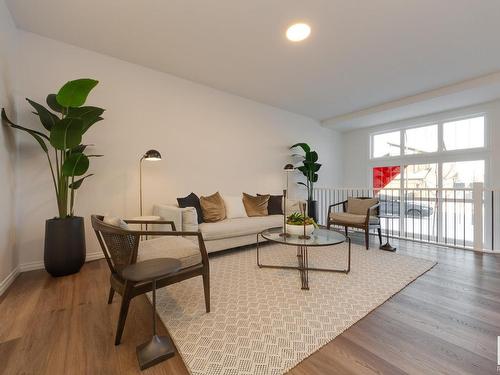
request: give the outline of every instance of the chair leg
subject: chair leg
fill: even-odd
[[[380,226],[378,229],[377,227],[378,234],[380,245],[382,245],[382,234]]]
[[[108,304],[111,304],[112,303],[115,291],[111,285],[110,288],[108,299]]]
[[[130,301],[131,300],[130,293],[131,289],[130,287],[126,285],[125,288],[122,298],[122,302],[120,310],[119,317],[116,334],[115,341],[115,345],[119,345],[120,343],[125,324],[126,319],[128,312]]]
[[[209,313],[210,311],[210,286],[209,273],[207,272],[205,273],[203,273],[203,278],[204,294],[205,298],[206,312]]]
[[[369,230],[367,229],[365,229],[365,244],[367,251],[369,248]]]
[[[345,235],[348,236],[348,228],[349,227],[345,226]]]

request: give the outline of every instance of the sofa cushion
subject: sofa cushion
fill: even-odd
[[[361,215],[365,215],[366,216],[368,208],[378,203],[378,199],[376,198],[360,199],[358,198],[348,197],[347,208],[347,212],[351,214]]]
[[[105,215],[107,216],[104,216],[103,221],[106,225],[107,224],[118,227],[122,229],[129,230],[130,228],[126,222],[122,219],[119,217],[109,215]]]
[[[269,195],[269,199],[267,209],[268,211],[268,215],[282,215],[283,213],[283,195]],[[257,196],[265,196],[265,194],[257,194]]]
[[[181,267],[185,268],[196,265],[201,263],[201,255],[197,243],[180,236],[163,236],[149,240],[140,241],[139,245],[137,262],[155,258],[173,258],[178,259],[181,263]]]
[[[206,197],[202,196],[200,200],[203,216],[203,222],[215,222],[220,221],[226,218],[226,214],[224,202],[218,191],[216,193]]]
[[[235,218],[248,217],[243,203],[242,196],[228,196],[224,195],[223,198],[225,206],[226,212],[226,218],[230,219]]]
[[[288,216],[296,212],[300,212],[301,211],[300,204],[301,202],[298,200],[287,199],[286,202],[286,215]]]
[[[249,217],[262,216],[268,216],[268,202],[271,195],[253,196],[243,192],[243,202],[246,212]]]
[[[193,207],[196,209],[197,217],[198,224],[202,222],[203,222],[203,217],[202,210],[199,197],[195,194],[193,192],[188,195],[188,196],[181,198],[177,198],[178,205],[180,208]]]
[[[358,215],[345,212],[331,212],[330,215],[330,221],[337,223],[348,224],[364,224],[366,219],[366,213],[363,215]],[[379,224],[379,219],[375,216],[371,216],[369,220],[369,224]]]
[[[199,228],[202,233],[205,240],[213,240],[247,235],[256,234],[268,228],[282,226],[283,222],[283,215],[271,215],[267,216],[253,217],[228,219],[215,223],[204,223],[200,224]]]

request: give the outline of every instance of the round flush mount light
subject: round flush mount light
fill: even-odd
[[[310,26],[304,23],[298,23],[291,25],[287,30],[286,35],[287,39],[288,39],[293,42],[298,42],[304,40],[310,36],[311,30]]]

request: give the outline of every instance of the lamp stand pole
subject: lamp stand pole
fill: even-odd
[[[143,202],[142,185],[142,164],[144,157],[143,155],[140,160],[140,216],[143,216]]]

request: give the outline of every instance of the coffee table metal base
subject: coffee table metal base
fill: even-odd
[[[256,243],[257,249],[257,264],[259,268],[291,269],[299,270],[301,281],[301,290],[309,290],[309,271],[335,272],[348,274],[350,272],[351,256],[351,241],[350,237],[347,237],[348,245],[348,250],[347,269],[318,268],[314,267],[309,267],[309,261],[308,246],[297,246],[297,252],[298,266],[273,265],[267,264],[262,264],[260,261],[260,257],[259,234],[257,234],[257,239]]]

